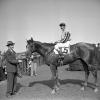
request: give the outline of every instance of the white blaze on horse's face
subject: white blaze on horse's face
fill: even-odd
[[[26,54],[28,51],[28,45],[26,45]]]
[[[28,50],[28,44],[26,47],[26,53]]]
[[[30,48],[30,47],[27,43],[26,48],[26,52],[28,56],[29,54],[29,57],[31,53]]]

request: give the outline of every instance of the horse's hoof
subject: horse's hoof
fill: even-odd
[[[54,88],[51,93],[51,94],[55,94],[56,92],[56,90]]]
[[[94,91],[95,93],[99,91],[98,88],[95,88]]]
[[[83,87],[80,89],[83,91],[86,89]]]

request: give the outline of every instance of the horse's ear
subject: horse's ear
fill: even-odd
[[[32,43],[34,41],[32,37],[31,38]]]

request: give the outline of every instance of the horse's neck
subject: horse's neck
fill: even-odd
[[[52,51],[54,47],[52,46],[48,46],[40,45],[39,47],[41,48],[38,48],[38,53],[43,56],[45,57],[46,56],[50,53],[52,52],[50,51]]]
[[[44,46],[40,45],[39,46],[37,50],[37,51],[41,56],[45,57],[47,50]]]

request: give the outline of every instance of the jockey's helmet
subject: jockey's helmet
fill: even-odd
[[[62,22],[62,23],[59,24],[60,27],[65,26],[66,26],[66,24]]]

